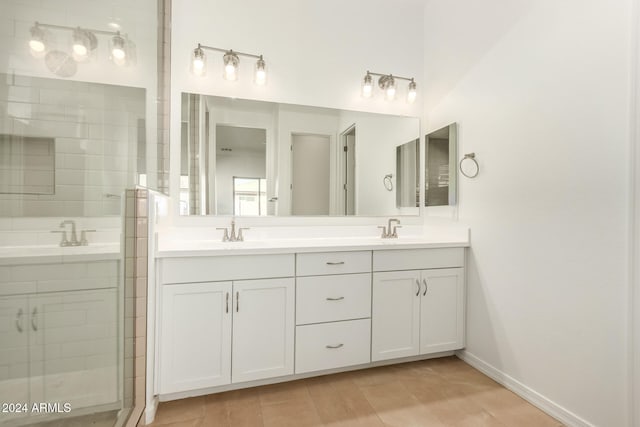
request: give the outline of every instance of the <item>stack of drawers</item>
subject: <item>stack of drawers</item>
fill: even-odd
[[[302,373],[336,368],[367,363],[371,362],[371,287],[372,255],[370,251],[297,254],[296,259],[296,333],[295,372]]]

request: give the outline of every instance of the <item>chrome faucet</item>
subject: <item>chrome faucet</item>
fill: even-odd
[[[59,244],[60,247],[81,246],[88,246],[89,243],[85,234],[91,232],[96,232],[96,230],[81,230],[81,236],[80,240],[78,240],[75,221],[71,220],[65,220],[60,223],[59,227],[63,230],[55,230],[51,233],[61,233],[61,240]],[[71,236],[70,241],[67,237],[67,232],[66,225],[71,224]]]
[[[76,225],[75,221],[71,220],[65,220],[60,223],[60,228],[64,229],[66,232],[66,225],[69,224],[71,225],[71,235],[70,240],[64,239],[65,235],[63,233],[63,241],[61,242],[61,246],[80,246],[80,242],[77,237],[76,229]],[[63,243],[66,240],[66,244]]]
[[[247,230],[250,228],[244,227],[238,228],[238,233],[236,234],[235,220],[232,220],[231,224],[231,228],[230,233],[227,227],[223,227],[215,228],[219,230],[224,230],[222,241],[225,242],[235,242],[244,241],[243,230]]]
[[[388,221],[388,225],[387,227],[383,226],[378,226],[378,228],[382,229],[381,236],[381,238],[385,239],[388,238],[397,238],[398,236],[397,232],[397,228],[402,228],[400,224],[400,220],[399,220],[395,218],[390,218]],[[398,224],[392,227],[392,223]]]

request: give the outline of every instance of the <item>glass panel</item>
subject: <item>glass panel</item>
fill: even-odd
[[[158,0],[52,0],[42,1],[2,0],[0,18],[0,255],[3,271],[0,275],[0,320],[11,328],[0,329],[0,402],[24,402],[29,410],[11,416],[17,425],[123,425],[133,405],[134,365],[134,299],[132,279],[125,279],[122,235],[124,190],[138,185],[160,188],[158,154],[167,151],[155,144],[159,139],[158,106],[165,107],[158,91]],[[46,411],[33,411],[49,404]]]

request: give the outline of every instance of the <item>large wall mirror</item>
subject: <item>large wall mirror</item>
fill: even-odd
[[[455,205],[457,196],[457,124],[454,123],[425,135],[425,206],[438,206]]]
[[[293,215],[314,216],[356,216],[419,215],[419,118],[349,111],[297,105],[209,96],[184,93],[182,97],[181,127],[180,214],[185,215],[285,216]]]

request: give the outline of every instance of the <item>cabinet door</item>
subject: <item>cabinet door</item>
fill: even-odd
[[[232,323],[231,302],[232,282],[227,282],[163,285],[162,291],[161,333],[160,350],[160,393],[171,393],[229,384],[231,371],[231,327]]]
[[[28,317],[28,310],[26,297],[2,297],[0,301],[0,403],[29,403],[29,392]],[[0,419],[6,418],[16,418],[27,415],[29,413],[16,413],[8,414],[1,414]]]
[[[420,353],[424,354],[459,349],[463,347],[464,329],[464,276],[462,267],[452,269],[444,269],[424,270],[422,274],[423,288],[422,293],[421,316]]]
[[[420,287],[419,283],[420,271],[398,271],[396,272],[373,273],[372,334],[372,361],[377,361],[417,355],[419,348],[420,302]]]
[[[31,370],[30,387],[32,402],[69,402],[74,409],[118,402],[118,364],[117,317],[118,311],[116,289],[102,289],[104,290],[64,292],[33,297],[29,298],[29,315],[27,324],[30,329],[30,366]]]
[[[233,283],[233,366],[232,379],[233,383],[294,374],[294,318],[295,312],[294,281],[293,277],[283,279],[274,279],[239,281]]]

